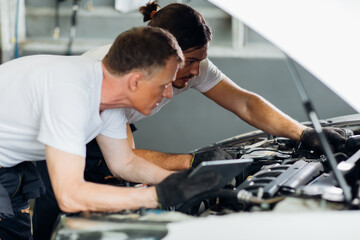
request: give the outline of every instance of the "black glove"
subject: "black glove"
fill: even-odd
[[[193,168],[197,166],[202,162],[205,161],[224,160],[231,159],[235,159],[237,154],[228,152],[218,147],[208,151],[197,153],[194,155],[191,163],[191,167],[193,167]]]
[[[345,143],[347,138],[347,133],[345,129],[340,128],[328,127],[324,127],[322,130],[326,137],[329,142],[330,146],[335,150],[339,149],[344,146]],[[301,143],[304,147],[317,151],[322,151],[322,150],[319,139],[315,130],[316,129],[310,128],[306,128],[303,132],[301,136]]]
[[[209,192],[218,190],[222,187],[219,184],[221,179],[220,175],[214,172],[209,171],[195,176],[189,177],[188,176],[192,169],[187,170],[178,172],[171,175],[155,186],[159,202],[162,208],[165,208],[171,206],[175,206],[188,200],[198,195]]]

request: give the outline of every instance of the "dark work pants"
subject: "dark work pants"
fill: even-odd
[[[36,165],[45,187],[46,194],[35,200],[35,203],[33,215],[33,231],[34,239],[45,239],[49,240],[52,232],[53,226],[60,212],[59,208],[52,189],[47,169],[46,161],[38,161]]]
[[[10,168],[0,168],[0,183],[2,192],[3,194],[5,189],[11,201],[11,206],[8,206],[8,210],[12,208],[13,214],[0,213],[0,239],[14,239],[18,240],[33,239],[31,233],[31,228],[29,204],[29,199],[33,198],[44,192],[41,182],[35,168],[31,162],[26,162]]]
[[[36,163],[37,168],[44,183],[46,190],[46,194],[36,199],[34,208],[33,219],[33,229],[34,239],[39,240],[49,240],[57,219],[61,211],[58,206],[51,184],[49,176],[47,169],[46,161],[40,161]],[[116,180],[115,178],[112,178],[111,172],[107,167],[101,154],[100,150],[97,145],[95,140],[88,144],[87,148],[87,152],[86,165],[84,176],[85,180],[98,183],[109,183]]]
[[[35,204],[33,218],[33,232],[35,240],[49,240],[57,219],[61,212],[59,208],[51,186],[46,164],[46,161],[37,162],[37,168],[44,183],[46,190],[46,194],[36,199]],[[87,144],[86,160],[86,164],[84,176],[85,180],[97,183],[117,185],[122,185],[123,183],[113,177],[110,171],[107,167],[99,147],[95,139]],[[134,133],[136,129],[134,125],[130,124],[131,129]]]

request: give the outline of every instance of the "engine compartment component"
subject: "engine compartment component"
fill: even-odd
[[[307,149],[299,143],[290,139],[269,135],[260,131],[256,131],[251,135],[247,134],[234,137],[193,152],[209,150],[218,147],[237,155],[238,159],[253,159],[253,164],[239,174],[229,185],[225,186],[223,190],[204,199],[199,203],[199,199],[185,206],[181,206],[176,209],[194,216],[210,215],[222,215],[226,212],[259,211],[268,211],[273,209],[276,204],[289,197],[301,199],[317,199],[342,204],[347,209],[359,209],[359,181],[360,177],[358,163],[354,164],[350,172],[344,173],[347,183],[351,188],[353,198],[350,205],[344,202],[343,192],[337,182],[324,153]],[[360,147],[360,122],[357,115],[344,118],[332,119],[320,122],[323,127],[328,126],[339,127],[345,129],[349,137],[344,146],[339,146],[334,154],[336,161],[345,163]]]
[[[360,171],[359,164],[360,152],[356,153],[360,147],[360,114],[356,114],[322,121],[322,126],[330,126],[344,128],[350,133],[354,133],[343,146],[339,147],[334,156],[338,164],[338,168],[343,173],[347,183],[351,189],[352,199],[351,203],[345,203],[343,193],[336,180],[326,157],[323,153],[304,148],[301,144],[290,139],[270,135],[260,131],[256,131],[234,137],[194,151],[208,151],[214,148],[220,148],[231,153],[237,159],[252,162],[243,168],[239,168],[237,175],[219,191],[196,197],[185,203],[165,210],[152,210],[142,209],[109,214],[101,213],[83,213],[72,215],[63,215],[60,219],[54,232],[53,239],[80,239],[85,236],[89,239],[106,239],[110,236],[120,239],[143,239],[147,237],[154,239],[160,239],[167,235],[167,224],[192,219],[204,218],[208,216],[220,216],[238,214],[249,214],[255,212],[266,212],[270,213],[292,211],[321,211],[358,210],[360,206]],[[158,211],[155,218],[148,216],[153,216],[154,211]],[[177,216],[169,219],[169,214]],[[78,229],[79,224],[84,227]]]

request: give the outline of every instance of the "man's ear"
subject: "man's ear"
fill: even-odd
[[[128,84],[129,88],[131,91],[135,91],[137,90],[139,86],[139,82],[143,79],[143,75],[140,73],[136,73],[136,72],[134,73],[130,73],[128,80]]]

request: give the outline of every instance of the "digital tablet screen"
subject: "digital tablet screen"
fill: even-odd
[[[224,186],[248,167],[252,162],[253,164],[253,159],[232,159],[228,160],[205,161],[198,165],[188,176],[188,177],[192,177],[205,172],[212,171],[213,171],[217,173],[222,177],[220,182],[219,185]]]

